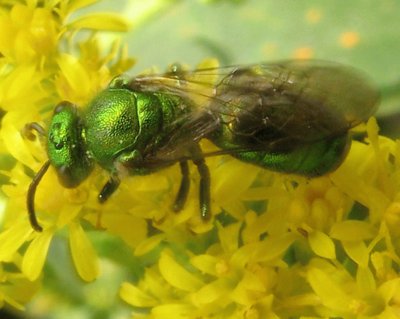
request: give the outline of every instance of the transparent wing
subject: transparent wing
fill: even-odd
[[[245,146],[238,145],[214,154],[256,150],[263,151],[272,148],[306,144],[345,134],[349,129],[369,118],[376,110],[378,104],[379,96],[375,88],[360,71],[340,64],[315,60],[290,60],[277,63],[202,69],[190,71],[177,71],[159,75],[150,75],[134,77],[129,85],[133,89],[141,91],[162,93],[180,97],[183,103],[189,103],[194,110],[183,119],[185,124],[170,136],[169,141],[158,155],[172,161],[183,154],[179,149],[210,135],[223,124],[234,130],[236,135],[252,140],[252,143]]]

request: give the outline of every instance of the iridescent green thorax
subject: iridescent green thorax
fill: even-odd
[[[144,174],[148,172],[145,161],[146,156],[154,155],[154,151],[160,148],[172,131],[175,131],[179,123],[176,119],[181,118],[185,110],[176,107],[180,100],[167,95],[162,95],[154,93],[134,92],[126,88],[110,87],[97,95],[88,106],[83,117],[85,135],[89,156],[95,160],[102,167],[110,171],[116,171],[118,165],[124,163],[128,168],[130,174]]]
[[[106,89],[96,96],[87,107],[83,119],[85,129],[85,133],[89,155],[100,165],[107,169],[111,169],[116,156],[123,150],[135,144],[136,137],[140,128],[137,115],[136,102],[136,97],[131,91],[123,89]]]
[[[48,141],[47,148],[49,159],[52,165],[56,170],[61,184],[65,187],[72,188],[80,184],[91,172],[93,168],[93,161],[87,155],[87,151],[84,138],[82,125],[80,121],[78,112],[75,106],[68,102],[62,102],[55,108],[48,132]]]

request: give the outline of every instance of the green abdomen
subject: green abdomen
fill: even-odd
[[[240,160],[271,170],[287,173],[292,173],[311,177],[316,176],[320,176],[337,168],[343,160],[348,151],[350,143],[349,137],[347,133],[339,136],[327,139],[327,138],[308,143],[298,143],[294,140],[290,140],[283,142],[276,137],[269,137],[262,140],[255,137],[251,138],[235,138],[234,131],[226,125],[222,124],[220,129],[215,132],[208,138],[217,146],[224,150],[232,150],[231,155]]]
[[[243,161],[251,163],[272,170],[287,173],[292,173],[311,177],[323,175],[337,168],[344,158],[348,151],[349,145],[349,139],[346,135],[335,139],[325,140],[297,147],[291,151],[266,151],[238,152],[233,154],[233,156]]]

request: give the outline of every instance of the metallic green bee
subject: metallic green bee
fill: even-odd
[[[197,167],[200,177],[200,212],[203,219],[210,218],[210,173],[205,161],[205,157],[229,154],[240,160],[272,170],[309,176],[319,176],[338,168],[349,148],[350,140],[348,130],[371,116],[376,110],[378,95],[373,86],[355,69],[334,63],[309,60],[305,61],[287,61],[271,64],[262,64],[243,67],[230,67],[199,69],[192,71],[182,71],[178,68],[162,75],[145,75],[127,79],[120,77],[115,79],[82,110],[67,102],[62,102],[55,108],[47,134],[37,123],[31,123],[29,127],[46,136],[49,161],[45,163],[32,182],[28,191],[27,204],[31,225],[37,231],[43,231],[35,216],[34,199],[37,186],[50,165],[56,169],[60,183],[67,188],[75,187],[88,177],[96,163],[110,173],[110,178],[97,197],[100,202],[106,201],[119,186],[121,176],[127,175],[148,174],[179,162],[182,176],[179,189],[173,208],[178,212],[184,205],[190,185],[188,161],[192,161]],[[221,150],[211,153],[203,153],[199,146],[199,140],[207,138]]]

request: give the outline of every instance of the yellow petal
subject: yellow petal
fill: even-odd
[[[9,108],[13,106],[8,105],[9,101],[17,100],[22,101],[28,101],[33,102],[35,101],[44,94],[44,90],[40,89],[38,84],[41,79],[41,73],[37,71],[37,66],[33,63],[28,64],[24,64],[17,67],[7,76],[6,80],[2,81],[3,90],[0,95],[4,101],[3,100],[4,106],[1,107],[8,111],[13,111]],[[24,105],[20,107],[27,107],[27,105]]]
[[[27,278],[32,281],[38,278],[42,270],[47,254],[50,243],[54,232],[50,230],[45,230],[32,241],[29,246],[23,258],[22,267],[22,271]]]
[[[35,50],[32,46],[30,42],[31,38],[31,36],[29,32],[25,30],[20,30],[15,36],[14,45],[16,60],[20,63],[21,63],[29,61],[33,61],[35,56],[36,56],[36,52]]]
[[[216,266],[219,260],[219,259],[213,256],[205,254],[202,255],[194,256],[190,261],[192,265],[204,273],[212,275],[217,275]]]
[[[231,298],[237,303],[244,305],[250,306],[256,303],[258,299],[265,295],[265,288],[262,283],[258,276],[250,272],[245,271],[243,278],[233,290],[231,294]]]
[[[287,233],[278,237],[274,236],[269,237],[260,242],[247,244],[239,248],[232,256],[231,260],[232,264],[242,267],[249,262],[264,262],[273,261],[281,257],[285,253],[288,248],[294,241],[298,237],[293,233]]]
[[[309,233],[308,238],[309,243],[311,248],[315,254],[322,257],[331,259],[335,259],[336,258],[335,251],[335,246],[331,238],[324,233],[319,231],[313,231]]]
[[[362,267],[368,267],[369,256],[369,252],[364,242],[360,241],[354,242],[356,241],[343,241],[342,244],[345,251],[348,256],[355,262]]]
[[[77,10],[91,5],[99,1],[97,0],[76,0],[74,1],[69,1],[67,2],[68,8],[68,12],[73,12]]]
[[[0,234],[0,261],[10,261],[12,257],[23,243],[29,238],[33,231],[30,226],[27,220],[22,220],[8,228]]]
[[[175,303],[173,304],[164,304],[153,308],[151,312],[151,318],[158,319],[165,319],[169,318],[177,319],[200,318],[194,315],[194,311],[196,310],[193,306],[186,304]]]
[[[140,256],[145,254],[149,252],[153,249],[165,238],[165,234],[159,234],[150,237],[142,241],[136,248],[134,252],[135,257],[136,256]]]
[[[239,233],[242,223],[235,223],[224,227],[222,226],[218,223],[217,226],[218,230],[218,234],[221,245],[224,251],[229,253],[234,252],[238,249],[239,241]]]
[[[101,30],[121,32],[125,32],[128,31],[128,22],[119,15],[110,13],[95,13],[93,14],[87,15],[79,18],[67,25],[67,29],[84,29]]]
[[[145,220],[128,214],[122,213],[116,213],[114,214],[108,214],[103,216],[102,221],[103,226],[112,234],[116,235],[122,239],[127,243],[133,247],[137,245],[145,239],[147,235],[147,224]]]
[[[146,268],[143,282],[143,286],[150,295],[155,296],[160,300],[165,300],[170,298],[172,291],[176,289],[167,284],[156,267],[151,268]]]
[[[400,278],[394,278],[383,283],[378,289],[381,295],[388,304],[391,301],[393,297],[399,296],[400,286]],[[398,299],[399,298],[395,299],[398,300]]]
[[[214,58],[208,58],[201,61],[201,62],[197,64],[196,68],[199,69],[203,69],[218,68],[219,64],[219,60]],[[216,72],[215,76],[218,76],[218,72]],[[208,75],[211,77],[214,75],[212,74]],[[214,81],[207,81],[205,82],[210,82],[212,83]]]
[[[238,199],[250,186],[254,181],[257,175],[260,171],[259,167],[252,166],[240,161],[233,159],[228,159],[221,165],[220,165],[213,170],[213,177],[212,192],[214,200],[219,203],[223,203]]]
[[[192,301],[197,307],[201,307],[205,305],[210,304],[229,294],[234,287],[234,282],[233,282],[227,278],[221,278],[207,285],[206,285],[196,292],[191,296]]]
[[[361,240],[370,239],[374,237],[375,233],[372,227],[369,223],[361,221],[355,220],[346,220],[346,221],[335,223],[332,227],[330,233],[330,237],[343,241],[357,241]]]
[[[87,97],[90,92],[90,79],[88,74],[85,69],[81,64],[76,57],[68,54],[61,54],[57,62],[61,70],[62,74],[65,78],[68,84],[73,91],[74,94],[79,94],[79,96]],[[68,98],[70,93],[67,91],[61,94],[63,98]]]
[[[163,251],[160,257],[159,262],[159,270],[162,275],[169,284],[177,288],[187,291],[195,291],[199,289],[203,284],[201,280],[194,275],[188,271],[174,260],[170,253]]]
[[[345,311],[345,312],[349,310],[349,298],[344,292],[340,286],[340,284],[332,280],[330,276],[321,270],[316,268],[311,268],[307,274],[307,278],[311,286],[315,292],[321,299],[322,304],[326,306],[335,310],[341,311]]]
[[[211,87],[212,89],[214,85],[219,76],[218,72],[213,72],[212,68],[216,68],[219,66],[219,62],[217,59],[213,58],[209,58],[202,61],[196,66],[197,72],[193,74],[188,77],[189,82],[191,81],[194,83],[200,83],[206,87]],[[201,73],[201,69],[206,69],[206,71]]]
[[[357,273],[356,277],[358,289],[363,295],[371,295],[375,292],[376,288],[376,282],[374,276],[374,275],[369,268],[361,267],[361,266],[357,268]]]
[[[7,148],[8,152],[15,158],[22,163],[30,167],[37,167],[37,162],[33,158],[23,139],[19,130],[15,126],[15,117],[20,115],[14,112],[9,112],[3,117],[2,122],[1,136]]]
[[[75,219],[82,209],[83,208],[79,205],[70,205],[66,204],[68,205],[63,205],[61,209],[59,208],[58,207],[59,212],[57,220],[57,228],[61,228],[67,225],[71,222],[71,220]]]
[[[0,30],[2,30],[2,32],[0,32],[0,53],[1,51],[4,56],[9,56],[11,53],[13,49],[13,40],[15,36],[14,33],[13,35],[15,29],[14,28],[13,24],[9,16],[5,15],[1,15],[0,18]]]
[[[121,286],[119,293],[120,297],[128,303],[134,306],[139,307],[152,307],[156,306],[159,302],[154,298],[133,285],[125,282]]]
[[[86,281],[90,281],[94,280],[98,276],[99,270],[97,256],[95,252],[91,243],[87,237],[80,224],[76,222],[70,223],[70,232],[69,241],[71,253],[76,269],[79,275],[82,279]]]

